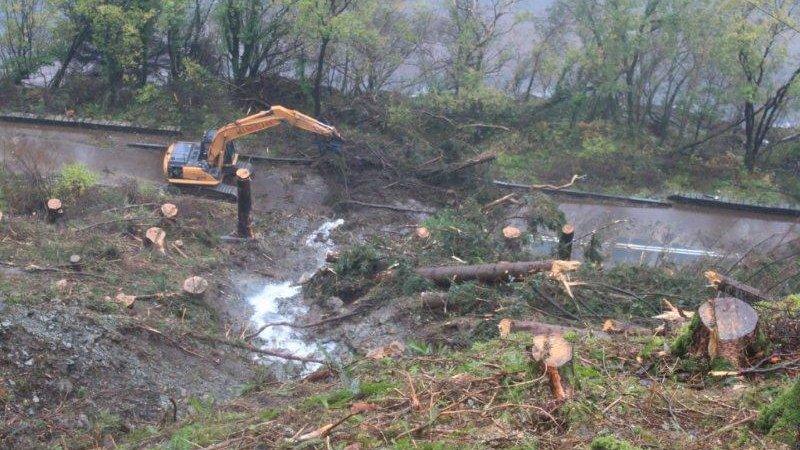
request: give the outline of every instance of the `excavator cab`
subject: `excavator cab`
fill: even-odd
[[[208,159],[208,151],[217,133],[217,130],[212,129],[206,131],[200,144],[200,158],[204,160]],[[232,141],[228,141],[225,146],[224,157],[223,166],[230,166],[234,164],[234,158],[236,154],[234,142]]]

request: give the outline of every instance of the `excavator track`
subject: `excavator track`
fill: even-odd
[[[205,186],[180,186],[179,189],[183,193],[208,198],[216,200],[220,200],[232,202],[236,202],[238,198],[237,187],[225,184],[221,184],[213,187]]]

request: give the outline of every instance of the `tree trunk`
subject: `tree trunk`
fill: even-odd
[[[243,168],[236,171],[238,192],[237,201],[237,210],[238,214],[237,233],[239,237],[249,239],[253,237],[252,223],[250,215],[252,208],[251,181],[249,170]]]
[[[757,289],[714,271],[706,271],[704,275],[709,281],[718,291],[743,300],[748,303],[753,303],[765,301],[772,301],[772,299]]]
[[[91,30],[89,25],[86,25],[75,37],[63,59],[61,61],[61,65],[51,81],[50,86],[51,89],[57,89],[60,87],[69,65],[74,57],[89,35]]]
[[[313,91],[314,109],[315,117],[319,117],[321,114],[321,86],[323,77],[324,63],[328,46],[330,42],[330,37],[325,37],[321,39],[320,48],[318,56]]]
[[[514,320],[505,318],[501,320],[498,325],[499,333],[501,338],[507,337],[510,333],[521,332],[526,332],[535,335],[544,335],[557,334],[562,335],[569,332],[584,336],[590,336],[602,339],[609,339],[610,337],[606,332],[588,329],[549,324],[530,320]]]
[[[560,231],[558,249],[558,258],[561,260],[571,260],[572,256],[574,232],[575,231],[574,226],[569,224],[565,224]]]
[[[563,261],[544,260],[544,261],[510,262],[501,262],[490,264],[459,266],[425,267],[414,270],[418,275],[441,285],[447,285],[453,282],[476,280],[486,282],[500,282],[507,281],[513,278],[517,280],[534,273],[552,271],[555,265],[562,264],[562,269],[573,270],[577,268],[578,262],[565,266]]]

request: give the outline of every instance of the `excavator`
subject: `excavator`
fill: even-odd
[[[163,171],[169,183],[183,187],[194,187],[210,190],[226,197],[236,197],[236,188],[222,183],[226,177],[235,174],[236,170],[246,166],[239,161],[239,155],[235,149],[233,141],[241,137],[262,131],[284,123],[319,135],[326,139],[325,143],[328,150],[338,152],[343,139],[337,129],[299,112],[275,104],[268,109],[230,123],[216,130],[207,130],[200,142],[175,142],[167,148],[163,161]]]

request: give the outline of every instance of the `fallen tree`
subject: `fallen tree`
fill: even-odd
[[[544,272],[562,272],[577,269],[580,263],[571,261],[544,260],[540,261],[502,262],[487,264],[455,266],[422,267],[415,270],[416,274],[422,277],[441,285],[447,285],[453,282],[476,280],[486,282],[501,282],[513,279],[520,279],[530,274]]]
[[[506,318],[501,320],[498,325],[499,332],[501,338],[507,338],[511,333],[518,332],[527,332],[534,335],[548,335],[555,334],[562,335],[568,333],[574,333],[581,336],[590,336],[602,339],[610,339],[610,337],[606,332],[595,330],[550,324],[529,320],[515,320]]]
[[[437,168],[424,170],[419,170],[417,174],[420,178],[427,179],[437,178],[454,174],[475,166],[491,162],[495,160],[497,156],[496,152],[490,151],[478,154],[474,157],[463,160],[455,163],[447,164]]]
[[[704,272],[705,276],[716,290],[723,293],[740,299],[752,304],[753,303],[764,301],[772,301],[772,299],[755,288],[712,270]]]

